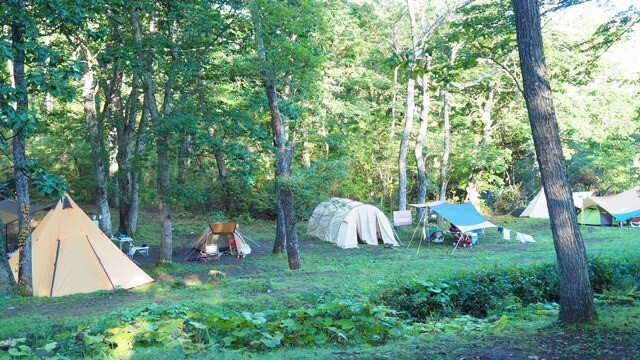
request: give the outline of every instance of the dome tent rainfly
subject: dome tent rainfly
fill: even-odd
[[[320,203],[314,210],[308,223],[307,234],[328,242],[332,242],[342,248],[357,248],[359,242],[371,245],[378,245],[380,240],[386,245],[399,246],[393,234],[393,230],[385,214],[374,206],[352,200],[340,198],[333,198],[328,201]]]
[[[154,281],[118,248],[92,221],[66,193],[65,195],[44,218],[32,234],[32,263],[33,295],[51,297],[119,288],[129,289]],[[15,276],[17,276],[18,252],[9,261]]]

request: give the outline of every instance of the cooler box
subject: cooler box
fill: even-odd
[[[475,232],[470,232],[466,233],[471,237],[471,244],[473,245],[477,245],[478,241],[478,234]]]

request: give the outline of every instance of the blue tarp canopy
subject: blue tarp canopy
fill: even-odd
[[[457,227],[463,232],[490,227],[496,227],[496,226],[481,216],[471,203],[457,204],[452,204],[445,203],[429,207],[435,212]]]

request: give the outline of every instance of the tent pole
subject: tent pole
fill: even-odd
[[[87,234],[86,237],[86,238],[93,252],[100,264],[112,287],[112,289],[115,289],[115,287],[105,267],[92,244]]]
[[[460,242],[460,241],[459,239],[456,243],[452,252],[451,255],[453,255],[458,246]]]
[[[53,272],[51,285],[50,292],[50,297],[53,297],[53,291],[57,269],[59,255],[60,243],[60,239],[57,240],[56,254],[54,262],[54,267]]]
[[[428,207],[425,207],[425,211],[423,213],[421,223],[422,221],[422,234],[416,256],[418,256],[421,248],[421,245],[422,241],[426,239],[426,235],[425,228],[428,222]]]
[[[409,248],[413,240],[418,229],[420,225],[419,222],[423,219],[425,215],[423,214],[421,218],[417,220],[419,221],[413,233],[409,243],[407,247],[407,249]],[[427,209],[425,206],[425,210]],[[425,212],[426,214],[426,211]]]

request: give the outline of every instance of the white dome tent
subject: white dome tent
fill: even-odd
[[[315,209],[308,223],[307,234],[337,245],[342,248],[357,248],[359,242],[371,245],[378,245],[380,241],[386,245],[393,246],[399,246],[393,234],[393,230],[385,214],[374,206],[352,200],[340,198],[333,198],[328,201],[319,204]]]

